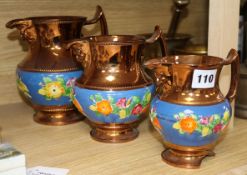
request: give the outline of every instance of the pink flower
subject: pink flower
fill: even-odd
[[[207,117],[201,117],[200,122],[200,124],[207,125],[209,124],[209,118]]]
[[[137,104],[133,109],[131,113],[134,115],[137,115],[141,113],[143,109],[143,108],[141,104]]]
[[[66,86],[69,87],[75,86],[74,85],[76,78],[72,78],[70,79],[66,82]]]
[[[118,106],[120,108],[126,108],[126,100],[127,102],[126,98],[122,98],[118,100],[116,104],[116,106]]]
[[[223,125],[220,123],[214,126],[216,127],[213,128],[213,132],[215,133],[219,133],[217,132],[221,131]]]

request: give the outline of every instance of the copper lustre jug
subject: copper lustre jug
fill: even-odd
[[[147,39],[143,37],[135,35],[111,35],[86,37],[79,40],[72,41],[67,45],[71,49],[72,53],[83,66],[85,68],[82,76],[76,80],[74,90],[75,96],[74,103],[80,112],[84,114],[89,119],[92,126],[91,135],[93,139],[101,142],[116,143],[129,141],[135,139],[138,135],[138,131],[136,128],[139,123],[144,116],[146,111],[148,111],[150,102],[155,89],[152,79],[144,72],[142,65],[142,50],[145,44],[159,40],[163,48],[163,42],[160,28],[157,25],[151,38]],[[164,49],[162,53],[166,53]]]
[[[17,82],[18,90],[25,99],[30,102],[35,111],[34,120],[39,123],[51,125],[62,125],[72,123],[81,120],[82,116],[76,111],[72,103],[73,86],[74,80],[82,74],[82,68],[78,62],[72,57],[69,52],[64,46],[68,40],[79,38],[83,35],[81,32],[83,26],[95,23],[99,21],[101,25],[101,34],[107,34],[108,32],[107,25],[105,17],[101,7],[97,6],[95,17],[90,20],[82,16],[50,16],[34,17],[12,20],[7,23],[5,27],[12,28],[16,28],[20,30],[21,37],[29,43],[29,50],[27,56],[17,65]]]
[[[151,59],[144,64],[150,69],[153,69],[156,79],[156,83],[158,88],[157,93],[151,103],[150,118],[154,126],[163,137],[166,149],[162,154],[163,160],[169,164],[175,166],[189,168],[198,168],[203,158],[214,154],[213,150],[219,137],[226,129],[232,116],[232,111],[230,103],[235,97],[239,76],[239,58],[236,50],[231,49],[226,59],[212,56],[198,55],[180,55],[168,56],[161,59]],[[231,80],[229,92],[225,97],[219,89],[219,78],[222,66],[231,64]]]

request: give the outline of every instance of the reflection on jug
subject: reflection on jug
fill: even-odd
[[[154,126],[164,138],[164,142],[167,149],[162,154],[162,158],[169,164],[180,167],[191,168],[195,168],[199,167],[203,158],[207,156],[214,155],[213,149],[219,137],[226,129],[232,115],[232,111],[230,103],[235,97],[239,76],[239,56],[233,48],[229,53],[226,60],[218,57],[197,55],[188,55],[168,56],[161,59],[151,59],[145,63],[146,67],[154,71],[156,79],[156,83],[158,87],[157,94],[151,102],[150,118]],[[219,77],[222,67],[231,63],[231,83],[229,93],[224,97],[219,88]]]
[[[137,126],[148,109],[153,94],[155,89],[152,79],[146,75],[141,65],[141,52],[145,43],[151,43],[159,39],[163,49],[163,41],[160,37],[162,33],[159,27],[157,26],[154,33],[151,38],[145,40],[144,37],[132,35],[112,35],[88,37],[73,41],[68,46],[79,62],[81,62],[84,68],[84,73],[75,83],[75,92],[76,106],[90,121],[93,128],[91,132],[91,136],[98,141],[105,142],[125,142],[135,139],[138,135]],[[165,50],[162,51],[165,55]]]
[[[107,34],[108,32],[106,21],[101,7],[97,5],[97,10],[94,18],[88,21],[86,17],[76,16],[53,16],[33,17],[13,20],[7,23],[5,27],[19,29],[22,37],[25,40],[29,43],[29,52],[25,59],[20,62],[17,67],[17,83],[18,89],[23,97],[30,102],[32,107],[35,109],[34,120],[39,123],[51,125],[62,125],[72,123],[81,120],[82,116],[77,113],[72,103],[73,89],[74,80],[82,74],[82,66],[73,58],[72,58],[69,52],[64,46],[65,42],[72,39],[80,38],[82,34],[80,29],[85,25],[92,24],[100,20],[102,34]]]

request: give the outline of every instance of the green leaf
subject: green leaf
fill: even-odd
[[[191,117],[196,120],[197,120],[197,116],[195,114],[191,114]]]
[[[141,102],[140,97],[137,96],[133,96],[132,98],[132,102],[136,104],[140,103]]]
[[[208,127],[212,130],[213,129],[215,125],[211,123],[211,124],[208,125]]]
[[[95,111],[96,116],[98,116],[98,117],[103,115],[97,111]]]
[[[62,85],[65,85],[65,82],[63,78],[59,77],[56,78],[58,82],[59,81]]]
[[[114,103],[112,106],[113,111],[112,112],[113,114],[117,114],[117,116],[120,110]]]
[[[95,94],[94,98],[95,96],[95,101],[98,102],[103,100],[102,96],[99,94]]]
[[[220,115],[216,114],[214,114],[214,119],[216,120],[220,120]]]
[[[49,101],[52,99],[46,96],[45,99]]]
[[[43,77],[43,80],[45,84],[51,83],[52,81],[52,79],[48,77]]]
[[[94,103],[95,100],[93,95],[89,95],[91,96],[89,97],[91,101],[93,101]]]
[[[183,117],[181,118],[185,117],[185,114],[183,112],[181,112],[178,114],[180,118]]]
[[[202,124],[197,124],[197,126],[196,130],[199,132],[201,132],[204,126],[200,125]]]
[[[179,128],[179,133],[182,134],[184,134],[184,132],[180,129]]]
[[[129,116],[130,116],[132,110],[129,109],[131,108],[127,108],[126,111],[126,115]]]
[[[65,90],[65,94],[66,96],[70,96],[72,89],[73,88],[64,88]]]
[[[108,99],[111,104],[115,103],[114,102],[114,98],[113,98],[110,96],[108,96]]]

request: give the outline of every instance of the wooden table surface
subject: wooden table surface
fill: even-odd
[[[74,124],[63,126],[46,126],[35,123],[32,119],[33,110],[25,104],[21,103],[0,106],[0,125],[2,129],[3,142],[8,142],[12,144],[26,155],[27,163],[27,167],[40,166],[45,166],[65,168],[70,169],[70,175],[117,175],[121,174],[134,175],[194,175],[201,174],[212,175],[224,172],[230,169],[242,166],[247,164],[247,120],[235,118],[234,123],[234,128],[229,130],[223,141],[217,145],[215,151],[217,156],[204,159],[200,169],[190,170],[172,167],[162,161],[160,154],[164,149],[161,138],[155,130],[150,125],[149,120],[145,120],[139,127],[140,135],[136,140],[127,143],[117,144],[110,144],[97,142],[91,139],[89,134],[90,128],[85,122],[81,122]]]

